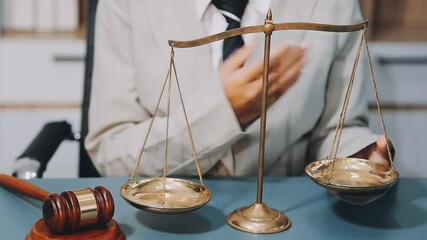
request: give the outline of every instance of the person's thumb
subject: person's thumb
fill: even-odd
[[[387,140],[384,135],[380,135],[382,136],[379,136],[376,142],[377,148],[378,152],[381,153],[386,159],[388,154],[387,151]]]
[[[224,63],[221,69],[225,72],[232,72],[242,67],[247,60],[253,53],[255,49],[255,44],[248,44],[236,50]]]
[[[391,156],[392,157],[394,156],[395,150],[393,143],[390,139],[387,139],[384,135],[380,135],[382,136],[379,136],[376,143],[377,147],[377,150],[384,158],[389,160],[390,161],[388,152],[387,143],[389,148]]]

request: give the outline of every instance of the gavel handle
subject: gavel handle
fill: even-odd
[[[0,186],[2,186],[12,191],[17,192],[26,196],[29,197],[42,201],[47,197],[48,197],[50,193],[43,189],[35,185],[28,182],[15,177],[0,173]]]

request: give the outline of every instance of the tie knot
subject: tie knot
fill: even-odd
[[[220,10],[226,12],[233,15],[239,19],[239,23],[243,15],[246,6],[248,2],[248,0],[212,0],[211,2]],[[223,12],[224,16],[225,16],[229,18],[234,18],[229,16],[228,16]]]

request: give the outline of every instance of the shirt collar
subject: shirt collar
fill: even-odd
[[[271,0],[249,0],[248,4],[252,5],[254,9],[260,13],[261,14],[265,15],[269,9]],[[196,12],[199,19],[200,20],[202,20],[205,13],[211,1],[212,0],[197,0],[196,3]]]

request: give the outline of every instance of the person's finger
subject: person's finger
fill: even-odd
[[[268,79],[269,83],[269,88],[270,90],[268,91],[276,89],[277,87],[274,86],[279,85],[279,83],[278,83],[281,76],[281,73],[276,71],[272,72],[270,72],[269,75]]]
[[[380,135],[382,136],[379,136],[376,142],[377,147],[377,151],[386,159],[390,160],[389,157],[388,153],[387,144],[390,149],[390,152],[393,158],[394,152],[394,146],[391,140],[386,138],[384,135]]]
[[[305,62],[305,60],[301,58],[301,59],[290,66],[286,72],[282,77],[281,80],[282,90],[285,90],[295,83],[295,77],[299,77],[301,75],[303,66],[304,66]]]
[[[279,78],[274,82],[272,81],[271,91],[273,91],[275,96],[276,96],[276,100],[282,96],[299,78],[302,72],[302,68],[305,62],[304,59],[304,49],[297,49],[295,46],[294,49],[295,50],[287,51],[289,54],[282,57],[289,58],[288,60],[282,60],[282,62],[279,66]]]
[[[224,63],[222,67],[222,70],[226,72],[232,72],[242,67],[247,60],[253,53],[255,49],[255,45],[253,44],[248,44],[236,50]]]
[[[291,49],[297,48],[297,47],[296,43],[287,41],[278,48],[274,50],[270,56],[269,67],[269,72],[278,71],[282,71],[283,68],[282,63],[282,59],[286,56],[287,52],[291,52]],[[262,76],[263,73],[264,61],[263,59],[259,59],[259,60],[255,62],[248,66],[248,70],[247,74],[253,76]],[[257,78],[252,78],[253,81]]]
[[[283,72],[279,71],[276,67],[275,71],[269,73],[268,105],[270,106],[272,104],[286,92],[299,78],[302,72],[302,68],[304,64],[304,59],[300,59],[300,60],[292,65],[287,71]]]
[[[286,72],[288,68],[292,67],[294,64],[300,61],[304,58],[305,54],[305,49],[300,47],[289,50],[282,58],[281,68],[281,72],[282,71]]]
[[[384,135],[380,135],[382,136],[379,136],[376,142],[378,151],[385,156],[387,155],[387,140]]]
[[[246,74],[249,76],[253,76],[252,78],[248,78],[248,80],[252,80],[254,81],[258,78],[263,76],[263,65],[264,67],[263,59],[260,59],[252,63],[246,67],[247,71]]]
[[[280,83],[281,73],[277,72],[273,72],[273,73],[269,75],[268,95],[268,106],[269,106],[277,100],[280,96],[281,95],[279,90],[280,88]]]
[[[280,73],[276,71],[274,72],[269,73],[269,81],[268,88],[267,105],[270,106],[276,99],[277,101],[277,90],[280,86],[279,85]],[[262,97],[262,91],[263,77],[261,76],[256,79],[248,83],[248,87],[246,91],[246,96],[250,98],[254,98],[258,99],[258,102],[260,102]]]
[[[293,59],[295,54],[294,52],[298,51],[299,49],[303,49],[296,42],[290,41],[286,41],[273,51],[272,52],[270,56],[270,61],[269,66],[270,64],[270,69],[278,67],[281,69],[283,68],[284,59],[290,58]]]
[[[278,48],[274,50],[270,56],[270,68],[274,67],[279,66],[283,63],[281,61],[285,56],[286,58],[288,54],[298,47],[296,43],[294,42],[286,42],[282,44],[278,47]]]
[[[273,95],[277,97],[276,98],[280,97],[283,93],[284,85],[283,87],[284,83],[282,80],[282,78],[284,78],[282,73],[278,72],[274,72],[272,73],[269,74],[268,82],[269,80],[268,91],[269,95]]]
[[[305,60],[301,59],[297,62],[292,65],[285,73],[281,74],[279,74],[279,79],[275,81],[271,87],[271,92],[275,92],[276,98],[278,98],[282,95],[298,80],[302,73],[302,68],[304,65],[304,61]]]

